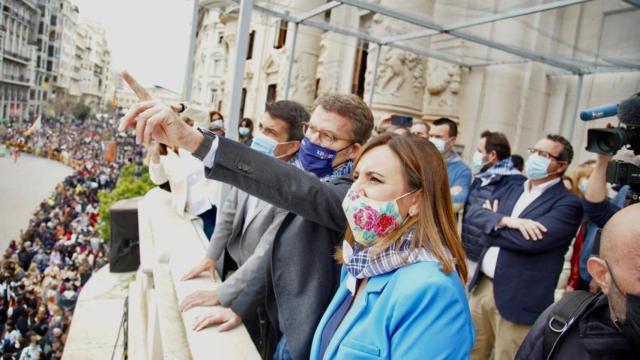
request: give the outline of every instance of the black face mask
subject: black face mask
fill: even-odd
[[[605,260],[611,276],[613,284],[616,288],[617,291],[625,296],[626,304],[626,315],[624,320],[618,319],[614,320],[615,325],[616,325],[627,339],[635,346],[640,348],[640,296],[629,294],[625,294],[618,286],[611,268],[608,262]]]

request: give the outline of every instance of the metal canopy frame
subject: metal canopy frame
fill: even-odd
[[[583,75],[602,72],[640,71],[640,64],[613,59],[603,58],[598,59],[612,66],[605,65],[601,63],[569,59],[557,56],[543,54],[496,41],[460,30],[480,25],[586,3],[594,0],[560,0],[512,10],[446,26],[383,6],[362,0],[334,0],[312,9],[298,14],[278,11],[254,3],[254,0],[231,0],[240,5],[240,12],[237,33],[236,59],[245,58],[252,10],[256,10],[267,15],[293,23],[293,35],[288,57],[287,79],[284,91],[285,99],[289,97],[292,70],[296,48],[299,25],[304,25],[367,41],[375,45],[376,56],[373,66],[371,88],[367,97],[370,106],[375,92],[375,81],[380,57],[384,47],[395,48],[471,69],[506,64],[516,64],[533,61],[549,65],[563,72],[579,76],[579,86]],[[380,37],[360,31],[312,19],[316,16],[342,5],[346,5],[392,18],[423,28],[409,33]],[[427,37],[444,34],[473,43],[478,44],[516,56],[515,60],[498,60],[472,64],[464,61],[462,56],[431,49],[416,48],[400,42]],[[244,61],[236,61],[231,94],[230,113],[230,131],[233,138],[240,116],[239,111],[244,68]],[[633,6],[640,7],[640,0],[622,0]]]
[[[588,74],[598,72],[603,68],[602,64],[583,61],[578,64],[570,59],[546,55],[498,42],[460,30],[475,26],[585,3],[593,0],[561,0],[508,11],[500,14],[491,15],[449,26],[445,26],[376,4],[360,0],[335,0],[296,15],[278,11],[256,4],[251,0],[232,0],[240,4],[241,12],[249,7],[267,15],[293,23],[293,38],[288,57],[288,67],[284,93],[285,99],[289,98],[292,70],[296,48],[299,25],[305,25],[346,36],[364,40],[376,45],[376,55],[372,73],[373,81],[367,101],[371,105],[375,88],[375,79],[381,54],[384,46],[410,52],[467,68],[484,67],[505,64],[514,64],[529,61],[540,62],[576,75]],[[359,9],[373,12],[424,28],[425,29],[403,34],[379,37],[363,32],[312,19],[314,17],[342,5],[348,5]],[[454,55],[436,50],[417,48],[401,43],[408,40],[429,37],[440,34],[445,34],[517,56],[521,60],[503,61],[490,61],[478,64],[471,64]],[[607,71],[627,71],[640,70],[640,65],[616,60],[601,59],[613,66],[607,67]],[[238,24],[239,45],[244,37],[248,37],[248,32]],[[633,5],[638,4],[640,0],[627,0]],[[241,66],[244,72],[244,64],[237,63]]]
[[[640,71],[640,64],[614,59],[598,58],[612,66],[542,54],[503,43],[462,31],[467,28],[499,21],[585,3],[593,0],[557,0],[552,2],[506,11],[500,14],[491,15],[468,21],[445,26],[386,7],[360,0],[333,0],[308,11],[293,15],[288,12],[280,12],[254,3],[254,0],[231,0],[239,5],[239,18],[237,30],[237,45],[235,51],[236,62],[234,67],[230,95],[230,110],[227,136],[237,140],[237,129],[240,119],[241,92],[244,77],[245,61],[251,24],[251,14],[254,9],[267,15],[293,23],[293,40],[289,51],[286,87],[284,92],[285,98],[289,97],[292,70],[297,41],[299,25],[304,25],[367,41],[376,45],[376,54],[372,74],[371,87],[367,96],[368,105],[372,104],[375,91],[377,71],[383,47],[396,48],[426,57],[432,58],[471,69],[506,64],[516,64],[534,61],[549,65],[560,70],[560,74],[568,72],[577,76],[577,94],[573,110],[575,119],[583,81],[583,75],[601,72]],[[424,28],[410,33],[379,37],[357,30],[342,27],[321,21],[314,20],[311,18],[342,5],[346,5],[376,13]],[[464,62],[462,57],[436,50],[412,47],[400,42],[409,40],[429,37],[441,34],[445,34],[519,57],[513,60],[498,60],[475,64]],[[621,0],[632,6],[640,7],[640,0]],[[188,75],[186,80],[189,90],[184,91],[186,96],[190,92],[192,77]],[[224,187],[220,198],[225,199],[228,188]],[[193,0],[201,4],[207,0]],[[194,21],[192,32],[195,32],[196,22]],[[193,42],[189,52],[193,53]],[[192,34],[191,42],[195,40]]]
[[[451,26],[444,27],[439,31],[428,29],[418,31],[411,33],[396,35],[392,35],[384,38],[384,42],[395,42],[427,37],[429,37],[437,34],[446,33],[455,30],[459,30],[488,23],[536,13],[578,4],[592,0],[563,0],[559,1],[538,5],[521,9],[518,9],[507,11],[501,14],[496,14],[465,22],[458,23]]]

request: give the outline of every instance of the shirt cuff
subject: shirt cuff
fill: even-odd
[[[199,146],[192,155],[202,161],[205,167],[209,168],[213,167],[215,157],[219,142],[218,137],[213,134],[206,132],[202,132],[203,136],[203,140]]]

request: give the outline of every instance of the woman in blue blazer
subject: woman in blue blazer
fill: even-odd
[[[444,161],[435,147],[423,138],[385,134],[371,140],[363,150],[355,165],[354,182],[343,203],[343,207],[349,223],[343,246],[336,256],[343,265],[341,284],[319,324],[314,337],[311,352],[311,359],[467,359],[473,346],[474,330],[463,285],[466,280],[467,272],[462,244],[456,229]]]

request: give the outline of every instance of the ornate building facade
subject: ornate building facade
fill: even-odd
[[[427,120],[447,116],[460,123],[459,144],[465,158],[470,160],[480,133],[487,129],[504,132],[510,139],[514,153],[526,155],[526,149],[546,133],[559,133],[572,139],[578,161],[591,157],[584,149],[587,127],[601,127],[612,119],[582,123],[573,118],[579,77],[542,63],[517,61],[488,47],[473,46],[453,36],[438,35],[415,40],[412,44],[469,58],[504,58],[506,64],[467,68],[387,46],[382,47],[371,107],[377,122],[390,114],[403,114]],[[485,25],[478,30],[488,39],[567,57],[580,59],[583,53],[612,58],[620,54],[622,40],[626,56],[634,53],[635,63],[640,63],[640,43],[634,34],[640,33],[640,9],[618,1],[596,1]],[[368,100],[370,92],[373,66],[378,48],[367,42],[300,24],[294,57],[289,98],[310,106],[318,95],[329,92],[354,93]],[[232,1],[202,0],[200,4],[193,84],[193,101],[227,115],[232,68],[239,60],[234,58],[238,9]],[[257,118],[262,114],[266,101],[283,99],[294,26],[254,10],[245,69],[242,106],[244,117]],[[621,101],[640,90],[640,71],[584,75],[577,108]],[[408,32],[416,29],[388,17],[340,5],[324,15],[324,21],[343,28],[357,23],[360,30],[378,36]],[[460,12],[445,1],[421,0],[378,0],[376,4],[437,20],[454,17]],[[304,11],[326,3],[319,0],[287,0],[277,2],[284,9]],[[491,4],[497,12],[504,12],[511,5],[506,0],[491,0]]]

